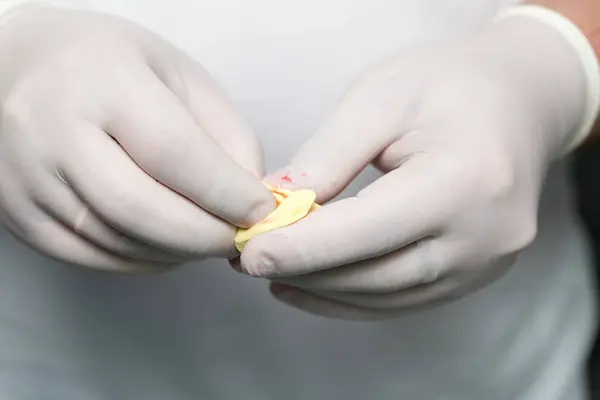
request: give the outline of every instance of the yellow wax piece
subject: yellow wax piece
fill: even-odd
[[[266,218],[249,228],[238,228],[234,241],[236,247],[241,253],[248,241],[258,235],[283,227],[290,225],[300,220],[313,211],[319,208],[319,205],[315,203],[316,195],[313,191],[305,189],[294,191],[278,188],[265,184],[272,192],[276,200],[277,208],[269,214]]]

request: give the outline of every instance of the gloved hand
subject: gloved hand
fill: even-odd
[[[499,20],[475,36],[463,40],[415,49],[375,67],[354,84],[314,136],[300,149],[288,166],[265,179],[286,188],[309,188],[317,192],[317,203],[333,199],[370,161],[385,174],[354,197],[327,204],[296,224],[251,239],[241,256],[241,271],[278,282],[271,288],[277,298],[312,313],[341,318],[378,318],[456,298],[502,275],[536,236],[538,199],[548,165],[569,146],[586,107],[586,83],[578,54],[557,30],[532,18],[514,16]]]
[[[124,19],[85,11],[70,11],[39,7],[20,13],[0,28],[0,215],[10,229],[31,246],[53,257],[86,266],[129,272],[153,271],[188,258],[215,256],[228,257],[236,254],[233,244],[235,226],[251,226],[274,208],[273,196],[257,179],[262,175],[262,158],[259,145],[248,126],[221,92],[207,72],[182,52],[155,35]]]

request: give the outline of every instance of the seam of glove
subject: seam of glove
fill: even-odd
[[[571,139],[559,156],[566,156],[582,144],[590,134],[594,126],[600,110],[600,63],[597,55],[591,44],[583,32],[570,20],[556,11],[538,5],[516,5],[503,10],[496,16],[495,20],[515,16],[521,16],[533,18],[554,28],[565,38],[578,54],[584,72],[587,89],[586,105],[583,118],[571,134]]]

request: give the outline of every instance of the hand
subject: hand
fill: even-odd
[[[262,159],[259,145],[249,128],[205,71],[172,45],[128,21],[97,13],[37,8],[20,14],[0,29],[0,54],[11,56],[0,57],[0,215],[9,228],[32,247],[53,257],[86,266],[129,272],[153,271],[192,258],[236,255],[233,245],[234,225],[249,226],[263,218],[275,205],[271,194],[257,179],[262,175]]]
[[[241,257],[241,269],[254,277],[266,277],[276,282],[272,292],[281,300],[309,312],[340,318],[380,318],[454,299],[502,275],[513,263],[517,254],[535,240],[539,194],[548,165],[571,140],[568,133],[582,119],[586,90],[577,54],[552,28],[527,18],[512,17],[500,21],[474,37],[454,43],[421,48],[383,63],[364,75],[348,92],[315,135],[303,146],[287,167],[266,179],[272,184],[313,189],[322,203],[336,196],[370,161],[385,174],[354,197],[327,204],[295,225],[264,234],[250,241]]]

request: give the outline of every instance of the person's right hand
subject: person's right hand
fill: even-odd
[[[262,157],[259,145],[249,128],[205,71],[182,52],[155,35],[126,20],[94,12],[61,10],[41,7],[22,12],[0,28],[0,216],[12,232],[34,248],[52,257],[85,266],[128,272],[154,271],[189,258],[236,255],[233,245],[234,225],[247,227],[260,220],[274,208],[274,199],[258,178],[262,173]]]

